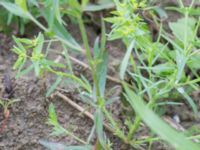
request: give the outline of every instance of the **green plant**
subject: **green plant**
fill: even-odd
[[[17,102],[21,100],[16,99],[12,100],[9,99],[3,100],[0,99],[0,104],[3,108],[4,112],[4,115],[8,116],[6,115],[8,112],[9,105],[10,107],[12,104]]]
[[[0,106],[4,107],[3,108],[4,120],[1,126],[0,131],[0,132],[4,132],[3,131],[6,126],[7,121],[10,115],[9,107],[14,103],[15,103],[21,100],[15,99],[14,100],[8,99],[0,99]]]
[[[113,28],[109,36],[110,36],[110,40],[121,38],[127,47],[127,51],[121,65],[120,74],[121,79],[124,80],[126,71],[135,84],[130,85],[132,92],[126,84],[123,84],[127,95],[125,95],[130,104],[137,114],[133,123],[129,128],[128,138],[130,141],[139,127],[142,120],[158,134],[173,145],[172,141],[170,141],[170,136],[165,135],[161,135],[160,130],[155,130],[153,123],[156,121],[146,114],[145,109],[154,109],[155,110],[157,102],[165,98],[170,99],[172,95],[180,94],[183,98],[185,98],[193,110],[195,115],[197,115],[197,106],[189,95],[192,89],[196,90],[200,87],[196,83],[200,81],[200,79],[196,72],[198,67],[194,69],[194,65],[198,62],[192,62],[198,55],[198,48],[194,43],[199,40],[197,33],[199,26],[199,18],[189,17],[190,12],[195,9],[192,8],[194,0],[189,7],[184,7],[182,4],[180,9],[176,8],[176,10],[182,10],[184,17],[175,22],[169,24],[174,36],[174,40],[172,40],[170,34],[167,33],[158,22],[154,16],[156,22],[160,29],[158,37],[155,42],[152,41],[150,33],[148,32],[147,25],[139,15],[133,12],[139,9],[133,4],[137,1],[126,1],[122,2],[115,0],[117,11],[113,12],[114,16],[105,20],[113,24]],[[134,100],[133,91],[137,92],[139,97],[144,97],[144,99],[148,101],[147,108],[137,105],[136,102],[140,103],[141,99],[136,96]],[[188,68],[196,75],[195,79],[191,79],[184,69]],[[177,149],[182,149],[187,148],[177,141],[173,141],[177,144]],[[133,55],[137,55],[138,62],[135,61]],[[163,44],[162,39],[163,38],[168,41]],[[173,135],[173,130],[168,132]],[[198,149],[197,145],[192,149]],[[156,120],[158,126],[160,121]],[[168,126],[162,130],[167,130]],[[134,53],[131,51],[134,47]],[[128,66],[132,68],[127,70]],[[141,2],[141,6],[143,6],[143,2]],[[163,128],[165,125],[161,123]],[[169,45],[172,45],[171,50]],[[144,109],[144,112],[140,111]]]
[[[191,148],[194,150],[199,149],[199,145],[189,140],[194,139],[198,136],[191,136],[188,138],[172,129],[156,115],[159,105],[157,104],[171,98],[180,99],[186,99],[196,116],[198,112],[197,107],[190,95],[191,91],[199,88],[198,82],[200,81],[198,74],[199,64],[199,38],[197,34],[200,23],[200,19],[192,15],[199,14],[193,7],[194,0],[189,7],[184,7],[180,0],[181,8],[169,8],[167,9],[175,10],[183,14],[183,17],[176,21],[168,24],[173,34],[168,33],[163,27],[162,21],[154,13],[159,12],[161,16],[166,13],[157,10],[157,8],[147,7],[146,1],[128,0],[121,1],[113,0],[117,10],[111,12],[113,16],[103,19],[101,23],[101,38],[97,37],[95,41],[92,54],[84,24],[83,13],[87,11],[101,10],[108,7],[104,5],[96,6],[88,4],[88,0],[83,0],[80,4],[77,0],[59,1],[52,0],[48,1],[30,1],[31,5],[27,5],[26,0],[12,2],[1,1],[0,4],[13,14],[25,19],[32,21],[44,31],[44,36],[41,32],[34,39],[29,39],[13,37],[16,44],[12,51],[17,54],[18,58],[14,65],[14,69],[18,69],[17,77],[28,73],[33,69],[37,77],[44,77],[48,73],[54,74],[57,78],[54,84],[48,90],[46,95],[49,96],[63,80],[72,79],[77,86],[83,101],[88,103],[95,109],[94,118],[94,127],[97,138],[95,149],[103,149],[107,150],[111,149],[111,144],[104,131],[104,121],[107,120],[114,135],[120,138],[124,142],[140,150],[142,144],[157,141],[165,140],[177,149],[185,150]],[[106,30],[104,20],[112,24],[112,30],[108,36],[109,40],[121,39],[127,48],[127,50],[121,64],[119,74],[124,91],[122,99],[124,98],[135,112],[135,116],[127,116],[125,123],[122,125],[127,127],[127,131],[124,131],[120,124],[112,117],[112,113],[108,111],[106,106],[113,103],[105,96],[106,90],[106,80],[108,60],[108,51],[106,48]],[[84,141],[60,125],[57,118],[53,105],[49,106],[49,117],[48,124],[53,125],[53,134],[70,136],[86,146],[68,147],[55,143],[51,143],[44,141],[40,142],[45,146],[53,150],[59,147],[65,149],[91,149],[91,145],[90,140],[94,133],[92,130],[88,141]],[[84,52],[91,71],[92,84],[84,77],[78,77],[73,74],[73,69],[69,61],[68,50],[82,54]],[[67,14],[69,18],[77,21],[84,46],[82,48],[65,28],[65,22],[62,17]],[[50,48],[52,41],[60,41],[63,46],[63,50],[62,54],[68,62],[67,65],[48,59]],[[140,11],[149,11],[159,31],[157,39],[153,41],[148,25],[142,17]],[[144,139],[138,139],[134,137],[139,128],[142,120],[156,133]],[[41,16],[47,23],[47,28],[37,19]],[[186,70],[190,70],[195,77],[190,77]],[[46,50],[43,49],[44,43],[48,44]],[[32,14],[33,8],[36,8],[36,12]],[[130,78],[131,82],[129,84],[126,78]],[[65,71],[60,71],[61,67]],[[44,39],[50,38],[49,41]]]
[[[104,149],[109,149],[104,136],[103,129],[103,109],[105,112],[105,105],[104,94],[106,78],[107,66],[107,59],[108,55],[105,46],[106,39],[105,32],[105,27],[102,21],[102,35],[101,39],[100,44],[98,39],[96,40],[94,48],[94,56],[92,56],[89,45],[86,32],[83,21],[82,17],[83,9],[88,1],[83,1],[81,5],[76,1],[68,1],[67,4],[71,9],[67,13],[72,17],[77,18],[79,26],[85,49],[86,53],[86,57],[89,65],[92,71],[91,73],[93,78],[93,85],[90,85],[88,81],[84,79],[79,78],[72,74],[64,72],[58,71],[54,67],[64,67],[64,65],[51,61],[46,58],[49,52],[48,48],[44,55],[43,46],[44,42],[44,37],[41,33],[33,40],[13,37],[17,45],[12,50],[18,55],[18,59],[14,65],[14,69],[18,69],[17,77],[26,74],[34,69],[36,77],[38,77],[45,73],[52,73],[56,75],[58,79],[49,91],[53,91],[58,83],[60,82],[62,78],[70,78],[80,85],[85,91],[89,95],[91,95],[92,99],[91,103],[92,103],[96,110],[95,117],[95,127],[99,142]],[[50,23],[51,19],[50,16],[45,16],[49,25],[50,29],[47,29],[42,25],[35,19],[33,17],[27,10],[23,10],[21,5],[21,8],[11,3],[2,2],[1,4],[13,13],[22,17],[25,17],[30,19],[47,32],[53,35],[52,30],[55,26],[57,22],[61,28],[61,23],[58,18],[54,16],[55,21]],[[70,48],[78,50],[83,50],[77,47],[75,41],[71,38],[71,42],[65,42],[60,36],[56,35],[54,37],[70,47]],[[31,62],[30,66],[24,68],[26,62]],[[48,95],[52,92],[47,91]],[[13,12],[13,6],[16,9]],[[64,37],[70,37],[69,33],[68,35]],[[50,13],[45,13],[46,15]],[[59,12],[54,14],[59,14]]]

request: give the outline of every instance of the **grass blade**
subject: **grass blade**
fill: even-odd
[[[196,104],[195,104],[193,99],[186,93],[183,87],[179,87],[178,89],[177,87],[178,92],[185,98],[191,107],[194,113],[197,115],[198,111]]]
[[[56,88],[60,83],[62,81],[62,77],[58,77],[51,87],[49,88],[46,94],[46,97],[49,97],[51,94]]]
[[[133,40],[130,44],[124,57],[122,63],[120,67],[120,77],[123,81],[124,77],[128,64],[129,60],[132,50],[133,49],[135,45],[135,41]]]
[[[200,146],[199,146],[191,141],[186,139],[186,138],[183,134],[179,133],[173,129],[168,125],[161,119],[150,109],[146,106],[141,98],[132,91],[130,90],[128,86],[124,83],[123,85],[127,95],[126,97],[128,101],[132,107],[138,114],[147,125],[157,134],[161,137],[161,138],[169,143],[178,150],[199,150],[200,148]]]
[[[84,146],[66,146],[60,143],[49,142],[47,141],[41,140],[39,141],[41,145],[42,145],[50,150],[90,150],[93,148],[90,146],[86,146],[88,145]]]

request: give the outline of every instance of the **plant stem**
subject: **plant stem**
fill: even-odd
[[[183,4],[182,0],[178,0],[178,2],[181,8],[184,8],[184,4]]]
[[[90,50],[89,44],[86,32],[86,29],[85,29],[83,21],[81,16],[77,17],[79,25],[79,26],[81,33],[82,38],[85,49],[87,59],[90,66],[90,67],[94,66],[91,64],[92,56]]]
[[[78,16],[77,19],[78,19],[79,27],[80,29],[83,42],[86,52],[86,56],[87,60],[92,72],[93,80],[96,92],[96,93],[97,100],[99,96],[100,98],[100,91],[98,82],[97,77],[97,75],[95,67],[93,63],[93,59],[91,54],[88,40],[85,27],[84,26],[83,20],[81,16]]]
[[[72,133],[65,129],[64,128],[66,135],[70,136],[79,142],[86,145],[89,144],[85,141],[84,141],[78,137],[76,136]]]

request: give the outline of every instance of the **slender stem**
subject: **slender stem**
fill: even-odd
[[[31,20],[39,27],[46,32],[49,30],[38,21],[30,14],[29,16],[30,20]]]
[[[65,131],[66,135],[70,136],[79,142],[86,145],[89,144],[85,141],[84,141],[78,137],[76,136],[72,133],[65,129]]]
[[[79,17],[77,17],[79,25],[79,26],[81,33],[82,38],[86,53],[86,56],[89,64],[92,69],[92,65],[93,66],[91,63],[92,57],[90,50],[90,48],[87,35],[86,33],[87,33],[85,28],[84,25],[83,21],[81,16]]]
[[[98,82],[97,77],[97,73],[95,67],[95,65],[93,63],[93,59],[91,54],[88,40],[85,27],[84,26],[83,20],[81,16],[77,17],[81,34],[83,41],[84,46],[86,51],[86,55],[88,62],[88,63],[90,67],[92,72],[93,80],[95,86],[96,94],[97,100],[99,96],[100,98],[100,91]]]
[[[195,0],[192,0],[191,5],[190,3],[189,9],[191,9],[193,7]]]
[[[184,8],[184,4],[183,4],[182,0],[178,0],[178,2],[181,8]]]

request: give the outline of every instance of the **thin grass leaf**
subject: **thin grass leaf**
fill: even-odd
[[[13,38],[18,47],[18,51],[19,50],[25,53],[26,51],[26,50],[22,44],[21,43],[20,39],[19,39],[14,36],[13,37]]]
[[[39,61],[32,61],[32,62],[34,66],[34,71],[36,76],[38,77],[40,74],[40,70],[41,70]]]
[[[100,54],[99,40],[99,37],[97,37],[94,42],[93,52],[94,54],[94,59],[98,59],[98,57]]]
[[[180,51],[176,51],[176,61],[178,70],[176,78],[176,83],[178,83],[180,81],[184,74],[185,73],[184,70],[186,64],[188,59],[185,55],[184,57],[184,54],[179,52]]]
[[[60,83],[62,81],[62,77],[57,77],[56,81],[54,82],[48,90],[46,94],[46,97],[49,97],[52,93],[57,87]]]
[[[157,12],[161,19],[167,19],[168,17],[168,15],[165,10],[160,7],[154,7],[153,9]]]
[[[95,126],[94,124],[87,139],[87,143],[90,143],[95,133]]]
[[[103,19],[101,19],[101,27],[102,25],[101,31],[102,29],[101,34],[102,34],[101,37],[101,47],[100,45],[101,49],[102,54],[105,50],[106,48],[106,39],[107,41],[106,36],[106,30],[105,23]]]
[[[96,67],[97,77],[98,82],[99,80],[98,84],[100,85],[98,85],[100,90],[100,94],[103,98],[104,95],[106,83],[107,75],[108,56],[108,52],[105,47],[106,46],[105,25],[102,19],[102,33],[100,47],[99,46],[99,38],[96,39],[94,45],[94,58],[96,62],[98,62]]]
[[[37,44],[35,48],[34,46],[33,52],[36,54],[41,54],[44,42],[44,38],[43,34],[39,33],[38,37],[37,37],[36,42]]]
[[[96,68],[98,80],[99,82],[100,95],[103,97],[105,92],[106,81],[107,77],[107,73],[108,57],[108,52],[106,51],[105,50],[101,57],[101,61],[97,66]]]
[[[64,24],[60,24],[57,20],[55,20],[53,25],[52,26],[52,31],[55,35],[56,33],[57,38],[58,36],[60,40],[61,38],[61,41],[74,50],[79,51],[83,50],[81,48],[81,47],[71,35],[66,29],[63,25]],[[45,9],[44,11],[43,9],[43,15],[46,21],[48,22],[48,19],[50,14],[49,10],[50,11],[49,9]],[[50,22],[49,25],[50,27]]]
[[[103,130],[103,116],[102,112],[100,108],[98,108],[95,113],[94,118],[95,126],[98,139],[102,147],[106,147],[106,143]]]
[[[45,147],[49,149],[47,150],[90,150],[93,148],[89,145],[77,146],[66,146],[60,143],[50,142],[42,140],[40,140],[39,143]]]
[[[2,2],[1,0],[0,5],[1,5],[5,8],[10,12],[17,16],[19,16],[23,18],[27,18],[27,20],[30,16],[29,12],[25,11],[19,6],[15,4],[8,2]]]
[[[123,81],[125,73],[128,66],[129,59],[133,48],[134,48],[135,44],[135,40],[133,40],[130,44],[124,57],[121,64],[120,69],[120,77]]]
[[[88,4],[85,8],[84,6],[84,11],[92,11],[90,12],[96,11],[100,11],[106,9],[114,8],[115,6],[116,5],[112,2],[108,3],[96,4]]]
[[[53,61],[44,59],[43,61],[42,59],[42,64],[53,67],[64,68],[65,68],[65,65],[61,63],[57,63]]]
[[[187,101],[188,102],[192,109],[196,116],[198,113],[197,105],[194,103],[194,101],[185,91],[183,87],[179,87],[178,89],[177,87],[177,90]]]
[[[164,9],[168,10],[171,10],[176,11],[180,13],[185,14],[186,11],[188,11],[189,15],[199,15],[200,13],[200,8],[190,8],[189,10],[185,8],[171,7],[167,7]]]
[[[126,97],[128,102],[129,102],[132,107],[138,114],[147,125],[157,134],[164,140],[166,141],[178,150],[199,150],[200,148],[200,146],[197,144],[191,141],[186,139],[186,138],[183,134],[179,133],[173,129],[168,125],[161,119],[150,109],[144,103],[142,99],[132,91],[130,90],[128,86],[124,83],[123,85],[127,95]]]
[[[25,69],[21,71],[17,74],[16,78],[20,78],[19,77],[24,75],[28,73],[32,70],[34,69],[34,65],[33,64],[31,65]]]
[[[26,62],[26,58],[24,58],[22,62],[20,64],[18,68],[18,69],[17,73],[16,78],[18,78],[20,73],[21,73],[21,71],[23,68]]]

